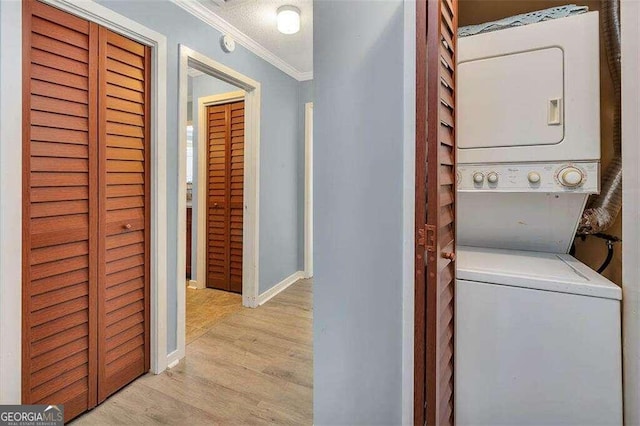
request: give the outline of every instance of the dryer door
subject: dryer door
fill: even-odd
[[[559,144],[564,138],[563,85],[563,51],[557,47],[548,48],[462,62],[458,64],[458,115],[465,118],[458,123],[458,148],[462,150],[468,149]]]

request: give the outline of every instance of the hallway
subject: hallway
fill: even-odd
[[[300,280],[259,308],[254,309],[244,308],[223,318],[205,333],[187,345],[185,359],[177,366],[159,375],[148,374],[117,393],[95,409],[76,420],[73,425],[168,424],[210,425],[215,424],[312,424],[313,368],[312,341],[312,280]]]

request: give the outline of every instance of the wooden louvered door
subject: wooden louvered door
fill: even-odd
[[[97,217],[91,214],[97,206],[96,111],[89,106],[97,102],[97,26],[37,2],[25,1],[23,5],[23,89],[23,346],[22,399],[25,404],[64,404],[66,419],[72,418],[96,404],[96,339]]]
[[[244,101],[207,106],[208,175],[207,188],[207,287],[242,293],[243,192],[244,176]]]
[[[416,149],[416,251],[415,290],[415,395],[414,418],[416,425],[454,425],[454,306],[455,276],[455,109],[457,21],[457,0],[429,0],[417,2]]]
[[[149,369],[149,284],[150,272],[149,249],[150,240],[149,187],[149,128],[148,124],[150,87],[149,83],[150,51],[147,47],[100,27],[99,56],[99,163],[100,169],[99,234],[99,278],[98,403]]]
[[[36,1],[23,1],[23,295],[22,400],[30,404],[64,404],[66,421],[93,407],[111,393],[149,369],[149,217],[148,108],[149,102],[148,49],[107,31],[97,25]]]

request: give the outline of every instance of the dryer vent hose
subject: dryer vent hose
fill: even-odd
[[[592,197],[582,216],[577,232],[580,235],[595,234],[606,230],[612,226],[621,210],[622,202],[622,171],[621,148],[621,44],[620,21],[620,6],[618,0],[601,0],[602,32],[604,36],[605,48],[608,60],[609,71],[613,82],[614,93],[613,126],[613,139],[614,155],[604,175],[600,194]]]

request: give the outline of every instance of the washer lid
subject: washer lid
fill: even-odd
[[[605,278],[571,256],[566,254],[546,253],[458,246],[457,251],[457,279],[482,282],[510,286],[619,300],[623,297],[620,287]]]

